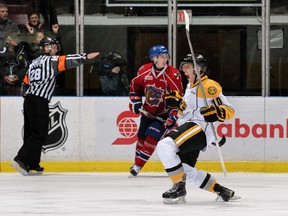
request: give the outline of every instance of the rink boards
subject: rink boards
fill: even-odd
[[[54,97],[50,103],[50,113],[49,136],[47,142],[44,147],[42,159],[47,171],[58,171],[62,172],[69,171],[124,171],[128,170],[133,160],[137,132],[139,124],[139,117],[128,110],[128,98],[124,97]],[[217,125],[217,132],[219,136],[225,135],[227,140],[225,145],[221,149],[226,165],[227,171],[288,172],[288,145],[287,141],[288,133],[288,99],[279,97],[228,97],[230,102],[235,106],[236,114],[232,120]],[[23,142],[23,97],[1,97],[1,129],[0,150],[1,172],[11,172],[10,162],[14,157]],[[204,168],[213,171],[221,171],[216,147],[213,146],[199,156],[199,168]],[[164,171],[158,158],[155,153],[143,171]]]

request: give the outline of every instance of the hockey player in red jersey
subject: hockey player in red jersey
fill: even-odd
[[[157,45],[150,48],[149,55],[151,62],[142,66],[139,70],[136,77],[132,80],[131,79],[129,96],[130,100],[129,106],[130,110],[137,114],[140,113],[141,108],[146,111],[141,113],[140,126],[138,132],[138,138],[136,146],[135,161],[133,165],[130,169],[130,173],[134,176],[137,176],[141,169],[149,159],[153,153],[159,140],[160,140],[167,129],[169,130],[175,126],[177,119],[177,110],[167,108],[165,98],[166,94],[173,90],[183,94],[182,78],[179,71],[175,68],[167,64],[169,57],[168,51],[163,45]],[[162,117],[163,121],[160,120]]]

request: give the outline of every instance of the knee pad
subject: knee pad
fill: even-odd
[[[168,168],[173,167],[181,163],[181,161],[177,153],[179,150],[173,139],[169,137],[167,137],[158,142],[157,149],[157,151],[159,158],[161,161],[165,169]]]

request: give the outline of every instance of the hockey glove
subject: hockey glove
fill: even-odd
[[[187,105],[183,99],[182,100],[182,96],[178,91],[174,90],[170,90],[166,95],[165,98],[166,104],[166,108],[177,108],[182,112],[186,109]]]
[[[202,107],[200,110],[200,112],[203,116],[205,120],[205,121],[209,122],[213,122],[218,121],[223,122],[225,120],[226,114],[225,110],[222,108],[218,106],[210,106],[206,107]]]
[[[142,97],[134,93],[129,93],[130,102],[129,103],[129,109],[136,114],[139,114],[140,113],[139,109],[141,108],[143,104],[142,103]]]
[[[178,117],[177,115],[178,113],[176,109],[172,109],[174,110],[171,110],[165,123],[166,130],[167,129],[169,130],[176,126],[177,121]]]

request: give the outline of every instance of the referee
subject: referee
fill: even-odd
[[[39,175],[43,174],[44,168],[40,166],[41,156],[41,151],[48,135],[49,113],[49,101],[51,100],[56,81],[55,76],[67,69],[74,68],[86,62],[90,59],[93,59],[99,55],[99,52],[76,54],[61,55],[61,56],[56,55],[60,48],[57,41],[48,37],[41,39],[39,46],[42,54],[31,63],[23,82],[27,89],[24,94],[24,142],[17,155],[12,162],[12,167],[25,176],[34,174]]]

